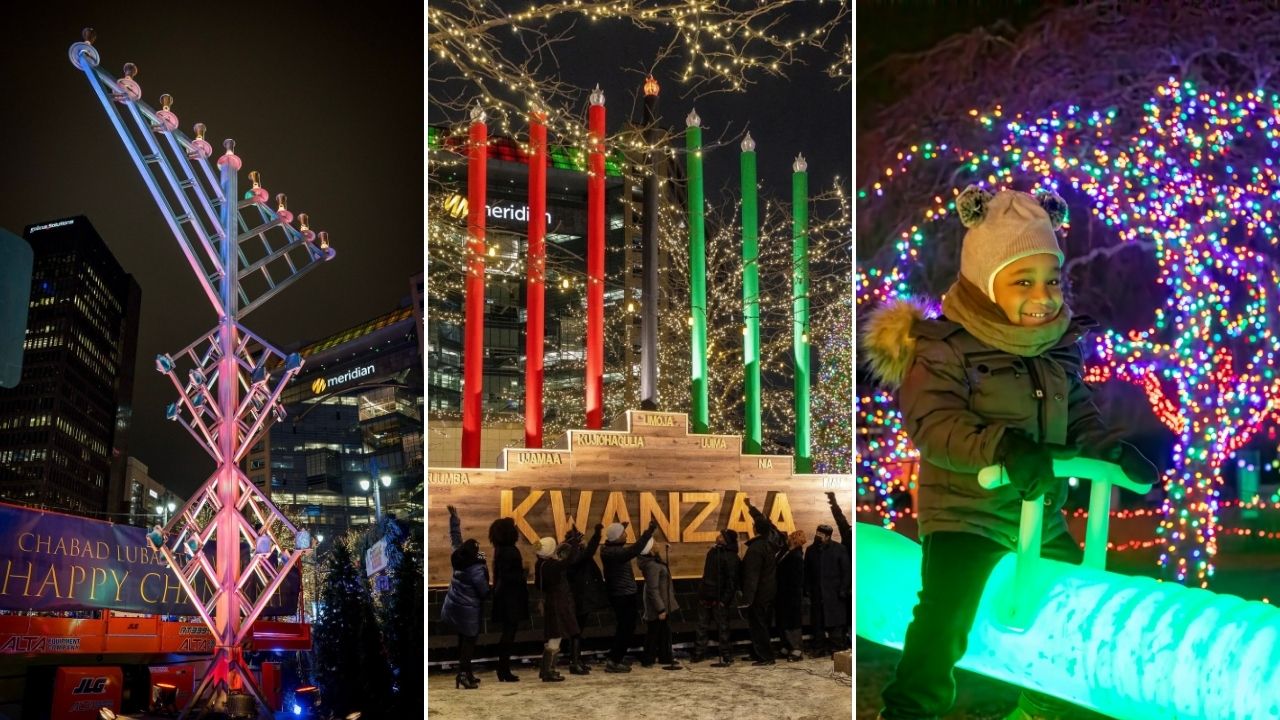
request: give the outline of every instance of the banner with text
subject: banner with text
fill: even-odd
[[[163,557],[152,550],[142,528],[0,504],[0,610],[55,611],[104,609],[165,615],[195,615],[194,609]],[[301,575],[296,569],[286,579],[263,613],[264,617],[296,614]],[[214,595],[214,589],[201,572],[194,586],[206,600]],[[246,593],[252,598],[262,585],[256,578],[249,583]],[[242,546],[242,566],[248,564],[248,547]],[[214,562],[212,542],[202,550]]]

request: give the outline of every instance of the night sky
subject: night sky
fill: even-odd
[[[418,4],[393,2],[349,4],[300,2],[135,4],[60,2],[26,3],[9,8],[0,27],[0,61],[7,84],[0,120],[6,155],[0,179],[0,226],[18,234],[31,223],[81,214],[88,217],[126,271],[134,275],[143,290],[130,454],[149,466],[152,477],[185,497],[213,471],[212,461],[180,426],[163,419],[164,406],[175,398],[171,383],[153,369],[156,353],[178,351],[217,321],[177,244],[84,75],[69,63],[67,50],[86,25],[96,28],[102,65],[119,78],[124,62],[135,62],[144,101],[157,108],[160,94],[170,92],[184,132],[203,121],[216,154],[224,138],[233,137],[244,163],[239,182],[246,188],[248,170],[260,170],[266,190],[288,194],[290,210],[309,213],[314,230],[327,230],[339,255],[248,316],[245,325],[279,346],[315,340],[393,309],[409,294],[409,281],[423,266],[422,14]]]
[[[852,160],[852,87],[825,75],[835,55],[804,47],[797,54],[801,62],[786,69],[786,79],[756,74],[757,83],[738,93],[717,93],[699,98],[681,97],[686,89],[678,79],[686,63],[681,53],[654,68],[654,56],[667,35],[643,32],[619,21],[578,22],[569,41],[556,45],[560,77],[566,82],[589,91],[598,82],[606,94],[607,132],[614,135],[630,120],[640,121],[640,96],[646,74],[652,70],[661,87],[659,106],[662,126],[682,132],[690,109],[696,108],[702,122],[704,143],[723,141],[722,147],[709,147],[704,153],[704,180],[708,204],[720,201],[722,189],[730,188],[735,198],[739,193],[739,144],[743,133],[749,129],[757,145],[758,178],[763,185],[762,196],[790,202],[792,162],[798,153],[803,153],[809,165],[809,188],[812,196],[830,189],[837,174],[848,189]],[[795,7],[774,32],[788,38],[803,30],[812,29],[837,13],[836,3],[810,3]],[[444,74],[444,65],[432,66],[429,90],[443,86],[454,92],[463,86]],[[428,118],[433,125],[457,124],[466,118],[446,117],[429,105]],[[834,34],[829,44],[832,54],[839,51],[843,38],[851,36],[852,28]],[[587,95],[583,92],[580,109],[585,118]],[[567,24],[550,23],[550,30],[557,31]],[[676,147],[683,149],[683,136],[675,137]],[[560,141],[554,137],[547,138],[552,145]],[[520,47],[512,40],[512,50]]]

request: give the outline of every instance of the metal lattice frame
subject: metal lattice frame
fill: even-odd
[[[218,466],[154,541],[215,641],[214,659],[182,717],[206,699],[206,709],[225,704],[238,676],[263,711],[268,708],[242,653],[253,624],[311,544],[241,471],[238,464],[273,420],[284,418],[279,396],[304,364],[299,354],[286,355],[240,323],[245,316],[335,254],[325,233],[312,233],[302,213],[297,228],[281,194],[273,210],[256,172],[248,174],[254,186],[238,200],[238,172],[242,166],[231,139],[224,142],[225,153],[211,163],[212,147],[203,138],[205,126],[196,123],[194,140],[180,133],[169,95],[161,96],[162,109],[155,110],[142,101],[134,64],[126,64],[123,78],[116,78],[100,68],[92,30],[85,30],[84,39],[69,48],[70,61],[85,74],[167,222],[219,319],[217,326],[175,354],[156,356],[157,370],[171,379],[179,398],[166,409],[166,417],[184,426]],[[241,540],[255,551],[242,567]],[[198,590],[201,579],[214,593],[204,599]],[[211,556],[202,549],[211,541],[217,546]]]

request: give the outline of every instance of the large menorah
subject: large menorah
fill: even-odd
[[[239,463],[272,421],[285,415],[279,397],[304,362],[296,353],[287,356],[241,324],[244,317],[321,263],[335,257],[325,232],[313,233],[303,213],[296,229],[282,193],[273,208],[256,172],[248,173],[253,187],[238,200],[238,173],[242,164],[229,138],[214,170],[204,124],[196,123],[194,140],[179,132],[171,96],[162,94],[160,111],[142,102],[136,66],[129,62],[119,80],[100,68],[92,29],[85,29],[83,41],[70,46],[70,62],[84,72],[184,253],[219,320],[214,328],[177,353],[156,356],[156,369],[171,379],[179,398],[165,410],[168,418],[182,425],[215,460],[217,469],[152,540],[214,638],[214,658],[182,717],[203,703],[204,710],[226,707],[234,691],[246,690],[264,711],[268,708],[242,653],[252,626],[310,544],[309,534],[299,531],[240,470]],[[246,564],[241,559],[242,540],[253,550]],[[196,587],[201,579],[212,592],[203,597]],[[203,549],[212,539],[214,546],[210,554]]]

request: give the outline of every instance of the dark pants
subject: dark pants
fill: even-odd
[[[798,598],[789,598],[786,606],[779,604],[775,607],[777,618],[777,625],[784,654],[791,654],[801,652],[802,626],[802,606],[802,596]],[[800,592],[798,588],[795,592]]]
[[[651,663],[656,659],[659,663],[670,664],[673,660],[669,617],[665,621],[657,619],[646,621],[646,636],[643,654],[643,660],[645,664]]]
[[[828,647],[833,651],[839,651],[849,649],[851,645],[851,639],[848,630],[848,626],[840,625],[842,626],[830,626],[826,628]]]
[[[620,596],[610,596],[610,601],[615,617],[615,635],[609,655],[609,660],[615,663],[620,663],[625,655],[634,634],[637,616],[637,606],[635,594]]]
[[[700,601],[697,604],[697,622],[695,642],[695,654],[700,657],[705,655],[709,640],[709,636],[713,623],[717,631],[718,651],[721,658],[731,657],[731,649],[728,610],[724,603]]]
[[[498,648],[497,670],[502,673],[509,673],[511,664],[510,661],[514,640],[518,627],[518,623],[503,622]]]
[[[976,534],[953,532],[936,532],[925,537],[923,542],[922,589],[905,637],[904,651],[897,667],[895,677],[882,693],[885,707],[881,715],[887,720],[942,717],[951,709],[956,697],[954,667],[967,650],[967,641],[985,585],[996,564],[1011,551],[994,541]],[[1042,557],[1079,564],[1083,553],[1070,535],[1065,533],[1042,545]]]
[[[460,634],[458,637],[459,647],[459,663],[458,668],[460,673],[470,674],[472,671],[472,661],[475,651],[477,636],[473,635],[469,636]]]
[[[776,659],[771,644],[771,635],[770,628],[773,615],[772,601],[753,603],[748,609],[747,617],[754,654],[757,660],[762,660],[766,661]]]
[[[810,630],[814,649],[818,652],[827,652],[830,648],[831,644],[828,640],[826,635],[825,614],[820,592],[815,590],[811,595],[810,612]]]

